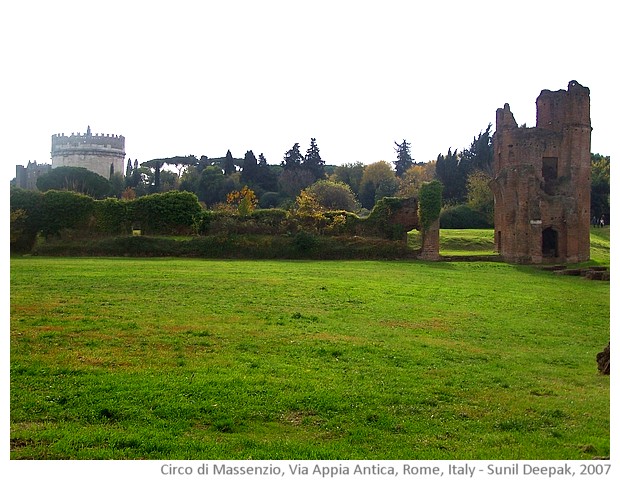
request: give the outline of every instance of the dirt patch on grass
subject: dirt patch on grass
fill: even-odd
[[[313,411],[305,411],[295,410],[283,414],[281,418],[284,423],[290,424],[296,426],[306,425],[309,424],[316,425],[320,424],[320,419],[317,413]]]
[[[417,330],[430,330],[428,329],[443,331],[448,331],[448,328],[443,320],[434,318],[424,322],[415,321],[417,322],[401,321],[381,321],[382,324],[388,327],[393,328],[403,328]]]

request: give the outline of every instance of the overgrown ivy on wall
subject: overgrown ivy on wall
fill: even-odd
[[[418,199],[418,212],[420,224],[423,230],[428,230],[433,223],[438,219],[441,211],[441,202],[443,186],[441,182],[435,180],[424,184],[420,188]]]

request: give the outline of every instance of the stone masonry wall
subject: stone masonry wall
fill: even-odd
[[[590,190],[590,145],[589,90],[572,80],[567,90],[551,91],[543,90],[537,100],[537,123],[535,128],[518,127],[508,104],[497,110],[496,129],[494,136],[494,176],[491,185],[495,198],[495,248],[506,261],[517,263],[573,263],[589,260]]]
[[[51,152],[52,168],[56,168],[61,166],[82,167],[94,172],[109,180],[111,170],[124,176],[125,138],[119,135],[99,134],[93,135],[89,126],[86,134],[73,134],[67,137],[63,134],[53,135]]]

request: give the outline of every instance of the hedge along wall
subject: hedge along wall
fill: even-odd
[[[96,201],[94,211],[94,227],[100,232],[113,235],[121,235],[131,233],[131,218],[129,214],[129,207],[130,201],[115,199],[117,198],[109,198],[104,200]]]
[[[183,191],[171,191],[141,197],[129,202],[127,215],[133,227],[141,229],[146,234],[189,234],[193,232],[195,219],[202,209],[195,194]]]
[[[147,234],[193,234],[195,219],[202,210],[195,193],[175,191],[145,196],[131,201],[127,201],[110,198],[103,200],[95,200],[88,196],[68,191],[59,191],[51,190],[44,193],[24,190],[15,188],[11,190],[11,212],[20,211],[19,221],[11,224],[11,230],[19,228],[21,236],[27,236],[32,243],[39,232],[47,237],[58,234],[66,228],[88,232],[92,231],[115,235],[130,234],[132,225],[137,225]]]
[[[303,232],[320,235],[343,236],[366,236],[400,240],[405,237],[407,231],[417,227],[417,203],[416,199],[386,198],[379,201],[368,218],[362,219],[353,213],[344,211],[319,212],[307,215],[300,215],[278,209],[257,210],[245,216],[223,212],[207,211],[201,208],[195,193],[174,191],[144,196],[130,201],[111,198],[98,200],[73,192],[61,191],[35,192],[11,188],[11,211],[21,210],[11,225],[12,240],[14,230],[19,230],[23,247],[19,251],[27,251],[31,248],[39,232],[47,236],[60,233],[64,228],[109,235],[126,235],[131,233],[132,228],[139,228],[145,235],[185,235],[195,233],[203,235],[257,234],[262,235],[282,235]]]
[[[196,220],[199,215],[203,211],[195,194],[189,192],[171,191],[170,192],[147,195],[133,200],[120,200],[113,198],[95,201],[94,217],[96,229],[103,233],[115,235],[130,234],[133,228],[141,230],[145,234],[178,234],[183,235],[193,233]]]
[[[74,229],[87,229],[94,210],[94,198],[73,192],[50,190],[44,193],[17,189],[11,189],[10,207],[11,211],[22,210],[24,214],[24,230],[35,235],[39,232],[46,236],[58,234],[61,230],[69,228]]]

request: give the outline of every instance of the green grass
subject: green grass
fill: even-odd
[[[480,256],[496,256],[494,249],[494,229],[440,229],[440,254],[446,256],[467,256],[471,255]],[[591,263],[606,265],[610,265],[610,227],[603,228],[591,228],[591,255],[592,259]],[[420,233],[416,230],[409,232],[409,245],[413,248],[420,248],[421,244],[421,240]]]
[[[179,259],[27,258],[11,260],[11,459],[222,459],[582,459],[610,456],[609,377],[598,374],[595,357],[609,341],[609,283],[555,275],[537,268],[486,262],[441,263],[380,261],[233,261]]]
[[[440,232],[440,254],[445,255],[495,255],[494,248],[494,229],[442,229]]]

